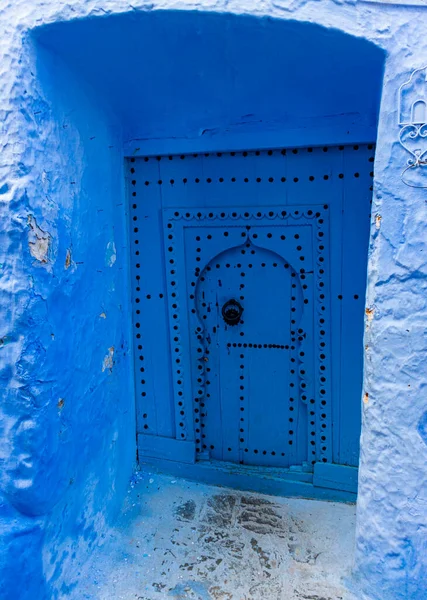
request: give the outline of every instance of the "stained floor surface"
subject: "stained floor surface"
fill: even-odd
[[[354,543],[355,507],[351,505],[296,499],[286,499],[208,486],[170,477],[142,472],[136,477],[128,494],[121,517],[103,547],[94,552],[91,560],[83,569],[81,582],[72,595],[72,599],[123,600],[355,600],[345,586],[350,574]]]

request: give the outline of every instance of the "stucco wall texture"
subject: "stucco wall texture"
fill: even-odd
[[[427,311],[426,190],[406,187],[399,178],[407,157],[398,142],[397,91],[412,70],[427,63],[426,9],[421,6],[397,6],[384,2],[297,0],[205,0],[201,2],[92,0],[4,0],[0,6],[0,93],[1,309],[0,372],[2,387],[1,419],[0,586],[2,600],[61,599],[78,583],[77,561],[99,544],[120,506],[135,461],[135,436],[125,224],[121,125],[104,96],[52,53],[36,47],[31,31],[43,25],[82,18],[103,19],[108,15],[172,10],[231,13],[315,23],[367,39],[385,50],[386,58],[376,157],[367,301],[365,374],[355,573],[360,597],[372,600],[425,599],[427,595],[427,411],[425,393],[427,381]]]

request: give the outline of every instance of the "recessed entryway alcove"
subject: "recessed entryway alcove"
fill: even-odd
[[[49,598],[67,594],[80,578],[80,566],[117,525],[125,532],[130,522],[116,521],[124,497],[142,499],[159,483],[173,504],[151,497],[160,521],[166,504],[174,512],[165,529],[195,514],[185,536],[204,530],[208,511],[228,512],[222,527],[243,523],[248,505],[255,521],[275,511],[268,535],[277,535],[277,546],[299,527],[286,516],[291,501],[296,521],[309,504],[304,500],[252,500],[251,491],[318,499],[354,501],[356,496],[363,366],[363,319],[374,157],[384,54],[367,40],[308,22],[208,12],[137,10],[119,15],[93,16],[66,22],[46,22],[22,36],[22,63],[13,104],[24,132],[12,152],[24,154],[18,165],[23,263],[28,300],[18,326],[31,330],[25,360],[16,361],[20,400],[10,395],[11,458],[2,489],[28,531],[37,519],[36,541],[40,558],[27,578],[32,597]],[[352,506],[316,503],[326,528],[306,527],[306,559],[312,560],[311,538],[318,535],[315,550],[322,553],[324,539],[340,513],[346,520],[331,542],[344,556],[337,576],[349,569],[355,514]],[[289,567],[299,569],[296,550],[281,547]],[[223,494],[198,485],[202,482],[235,488]],[[175,496],[168,493],[178,474],[184,477]],[[28,553],[18,550],[23,559],[10,570],[11,583]],[[245,538],[248,551],[264,556],[251,538]],[[191,496],[196,482],[207,502]],[[128,496],[129,479],[141,486]],[[8,350],[21,344],[21,329]],[[300,583],[305,595],[320,594]],[[319,561],[317,574],[329,569]],[[146,537],[140,546],[150,552]],[[250,565],[248,579],[257,574]]]
[[[125,192],[117,188],[118,203],[122,202],[122,222],[111,223],[112,228],[128,227],[127,241],[118,251],[125,252],[130,269],[128,305],[123,315],[133,340],[134,368],[124,376],[134,379],[139,462],[197,479],[278,494],[354,500],[357,483],[363,362],[363,320],[374,153],[384,54],[367,41],[308,23],[206,13],[161,11],[55,24],[39,32],[38,41],[47,57],[54,49],[55,63],[43,76],[43,84],[55,88],[54,74],[61,72],[62,104],[68,105],[70,88],[62,64],[81,83],[92,111],[98,106],[120,146],[109,144],[114,168],[124,167]],[[230,326],[220,312],[227,300],[238,303],[243,311],[240,321]],[[100,173],[94,155],[83,168],[95,191]],[[84,122],[85,103],[81,101],[81,116]]]

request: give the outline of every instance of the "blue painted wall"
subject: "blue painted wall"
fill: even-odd
[[[427,592],[425,537],[425,484],[427,457],[425,429],[425,386],[427,379],[425,336],[425,191],[404,188],[399,176],[406,157],[397,140],[396,91],[411,70],[427,62],[424,9],[355,1],[276,0],[263,5],[247,0],[234,0],[225,6],[194,5],[201,13],[185,13],[186,3],[173,4],[184,12],[153,11],[158,5],[135,0],[130,8],[117,0],[69,0],[66,4],[52,0],[7,0],[0,8],[1,43],[0,82],[2,128],[0,133],[1,169],[1,371],[3,395],[1,409],[1,532],[3,547],[0,566],[4,599],[58,598],[78,581],[78,564],[102,536],[120,504],[133,463],[135,446],[130,347],[123,197],[122,152],[180,152],[190,148],[254,147],[261,131],[267,132],[266,145],[284,145],[337,142],[343,134],[350,141],[370,141],[375,128],[376,106],[381,86],[381,57],[366,62],[364,38],[388,51],[379,124],[367,304],[364,406],[356,563],[361,598],[380,600],[425,599]],[[340,34],[305,28],[304,21],[337,29],[359,38],[356,52],[348,52],[350,41]],[[250,16],[242,19],[201,14],[208,9]],[[248,67],[240,79],[232,67],[237,59]],[[297,84],[307,102],[288,94]],[[224,97],[217,81],[226,82],[232,94]],[[106,20],[105,15],[129,11],[128,15]],[[323,50],[312,40],[327,37]],[[258,53],[265,47],[269,68]],[[287,52],[276,52],[281,43]]]
[[[130,371],[127,278],[120,129],[98,95],[76,78],[58,58],[36,46],[27,38],[24,46],[25,58],[36,82],[29,98],[25,83],[18,82],[17,98],[20,130],[25,132],[3,188],[4,207],[8,205],[10,220],[4,215],[2,274],[4,301],[1,380],[3,389],[1,447],[2,460],[2,542],[6,552],[1,561],[3,599],[61,598],[74,585],[78,561],[96,545],[121,504],[135,460],[135,422]]]

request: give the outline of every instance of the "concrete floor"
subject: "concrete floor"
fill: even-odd
[[[140,473],[129,491],[121,517],[106,543],[93,554],[91,561],[83,567],[81,583],[72,594],[73,600],[91,599],[102,600],[262,600],[355,600],[344,584],[350,575],[354,539],[355,507],[350,505],[273,497],[204,485],[157,474]]]

